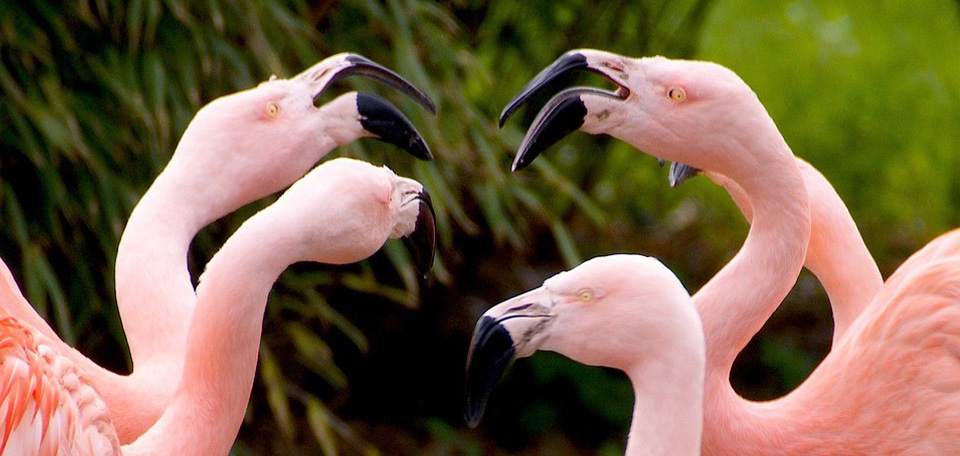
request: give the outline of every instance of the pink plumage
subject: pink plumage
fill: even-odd
[[[715,63],[666,59],[662,57],[634,59],[596,50],[570,51],[535,78],[505,110],[502,119],[551,80],[574,69],[598,72],[619,86],[616,92],[584,88],[566,90],[550,101],[531,126],[514,161],[514,168],[524,167],[562,135],[542,133],[554,129],[609,134],[659,158],[679,162],[729,179],[742,191],[741,207],[748,207],[752,225],[744,245],[734,258],[693,296],[703,323],[707,347],[703,447],[705,455],[790,454],[802,455],[879,454],[960,455],[960,295],[960,263],[955,255],[958,233],[947,233],[912,258],[880,288],[875,274],[867,269],[868,285],[835,309],[841,329],[831,353],[801,386],[783,398],[766,402],[750,402],[737,395],[728,381],[734,358],[766,321],[792,287],[805,260],[823,261],[824,248],[846,252],[850,246],[833,245],[845,236],[823,230],[851,228],[828,224],[815,227],[823,237],[811,241],[813,218],[810,203],[824,200],[808,189],[793,154],[755,94],[735,73]],[[830,262],[823,277],[849,272],[829,269],[843,266]],[[872,264],[862,257],[849,264]],[[808,258],[808,246],[817,250]]]
[[[117,303],[133,361],[133,373],[121,376],[100,367],[79,352],[63,343],[23,296],[8,268],[0,260],[0,307],[50,339],[62,355],[71,359],[104,396],[122,443],[132,442],[158,419],[174,393],[182,375],[189,323],[197,301],[186,261],[191,240],[206,225],[240,207],[289,186],[336,147],[367,136],[398,144],[416,157],[430,158],[430,151],[409,121],[388,102],[368,94],[349,92],[317,108],[313,101],[331,82],[351,74],[360,74],[394,85],[433,111],[433,105],[424,94],[396,74],[356,54],[339,54],[323,60],[291,79],[272,78],[256,87],[216,99],[200,109],[185,131],[170,162],[136,206],[121,238],[116,264]],[[369,131],[370,120],[382,126]]]

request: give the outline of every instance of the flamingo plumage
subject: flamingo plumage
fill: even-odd
[[[811,232],[809,196],[795,158],[756,95],[734,72],[715,63],[666,59],[662,57],[633,59],[602,51],[582,50],[567,53],[533,80],[517,99],[521,100],[550,80],[572,69],[586,69],[602,74],[620,87],[615,93],[591,88],[568,89],[555,96],[535,119],[516,157],[514,168],[525,166],[550,144],[575,130],[612,135],[649,154],[726,176],[740,187],[752,208],[752,225],[742,249],[693,298],[703,323],[707,350],[703,446],[703,454],[898,454],[943,455],[960,453],[960,278],[960,261],[948,253],[958,232],[952,232],[919,252],[889,279],[807,380],[788,395],[774,401],[754,402],[741,398],[728,383],[733,360],[791,289],[805,260]]]
[[[79,371],[67,369],[68,375],[59,377],[40,364],[27,365],[22,356],[10,356],[11,350],[1,351],[0,372],[25,371],[31,373],[0,384],[0,411],[17,411],[22,419],[7,420],[2,445],[6,444],[5,455],[94,454],[157,455],[215,455],[228,453],[239,429],[254,380],[263,314],[271,286],[288,265],[300,261],[342,264],[359,261],[372,255],[390,238],[408,237],[416,243],[414,251],[428,253],[421,265],[428,268],[433,254],[435,225],[428,195],[418,182],[397,176],[385,167],[377,167],[361,161],[342,158],[323,163],[294,184],[276,202],[245,222],[210,261],[197,289],[197,303],[187,338],[188,342],[182,378],[161,418],[134,442],[116,451],[116,445],[97,452],[60,453],[32,444],[36,441],[64,444],[69,427],[47,417],[56,415],[31,413],[38,409],[52,409],[50,397],[62,397],[97,419],[78,413],[73,422],[92,425],[72,432],[94,435],[99,430],[111,442],[119,442],[109,419],[93,388]],[[74,363],[44,343],[32,351],[68,367]],[[81,383],[80,395],[64,389],[62,385]],[[54,435],[53,439],[37,440],[36,435]],[[24,434],[36,440],[11,440]],[[0,341],[6,343],[14,339],[0,335]],[[23,446],[12,446],[18,442],[28,442]],[[14,346],[14,354],[24,351]]]
[[[0,455],[101,455],[116,454],[119,449],[119,441],[105,405],[92,386],[85,380],[71,361],[57,352],[55,345],[42,334],[13,317],[0,315],[0,424]]]
[[[515,358],[528,357],[538,350],[554,351],[581,363],[615,368],[625,372],[633,385],[635,396],[633,416],[626,446],[627,456],[662,455],[691,456],[700,454],[705,349],[702,328],[691,298],[675,275],[655,258],[621,254],[595,258],[545,280],[542,286],[493,306],[482,315],[474,331],[467,363],[467,420],[473,426],[479,421],[489,393]]]
[[[857,318],[870,303],[883,285],[883,278],[862,237],[848,209],[829,181],[813,166],[798,157],[796,161],[804,182],[810,202],[811,216],[811,232],[804,264],[820,281],[828,297],[833,315],[834,325],[832,345],[836,346]],[[736,183],[722,175],[707,171],[706,176],[726,189],[749,223],[752,219],[752,210],[748,196]],[[671,173],[677,168],[672,166]]]
[[[336,147],[369,136],[399,146],[420,159],[432,159],[429,149],[412,124],[390,103],[372,94],[349,92],[317,108],[313,101],[334,81],[355,74],[367,76],[395,86],[431,111],[436,109],[428,97],[397,74],[357,54],[339,54],[323,60],[290,79],[272,78],[256,87],[216,99],[203,107],[189,124],[170,161],[135,207],[120,241],[116,269],[117,301],[134,368],[130,375],[119,375],[102,368],[61,341],[23,296],[7,266],[0,261],[0,295],[2,308],[54,342],[62,355],[70,358],[102,394],[123,443],[132,441],[154,423],[169,402],[182,374],[188,326],[197,299],[187,265],[187,252],[192,238],[205,226],[244,205],[287,187]]]

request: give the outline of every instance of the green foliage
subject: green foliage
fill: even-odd
[[[759,9],[752,2],[732,1],[718,3],[702,34],[702,57],[723,63],[738,72],[755,90],[797,155],[817,166],[838,190],[860,226],[866,241],[887,273],[926,240],[960,224],[960,188],[955,177],[960,171],[960,137],[955,132],[960,112],[960,65],[951,57],[960,53],[960,30],[956,2],[940,1],[917,4],[892,1],[866,1],[838,2],[805,0],[773,2]]]

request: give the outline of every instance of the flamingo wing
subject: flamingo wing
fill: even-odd
[[[119,455],[119,441],[106,407],[95,390],[66,357],[61,356],[47,338],[32,328],[9,316],[0,316],[0,456],[104,455]]]
[[[902,454],[935,455],[960,454],[960,440],[956,437],[960,424],[960,273],[960,256],[936,257],[928,253],[910,269],[898,272],[899,277],[895,283],[888,282],[850,329],[849,333],[800,388],[808,391],[792,395],[803,404],[793,410],[804,410],[804,422],[810,426],[809,433],[820,432],[834,442],[842,442],[849,454]],[[808,454],[818,454],[816,445],[802,449]]]

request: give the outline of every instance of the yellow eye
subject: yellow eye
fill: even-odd
[[[592,300],[593,296],[593,294],[591,290],[587,289],[584,289],[580,291],[579,290],[578,295],[579,299],[584,302],[588,302]]]
[[[275,117],[279,115],[280,111],[280,109],[278,105],[274,103],[269,103],[267,107],[267,112],[271,117]]]
[[[681,88],[673,88],[668,91],[667,95],[670,99],[676,102],[681,102],[686,99],[686,95],[685,91]]]

